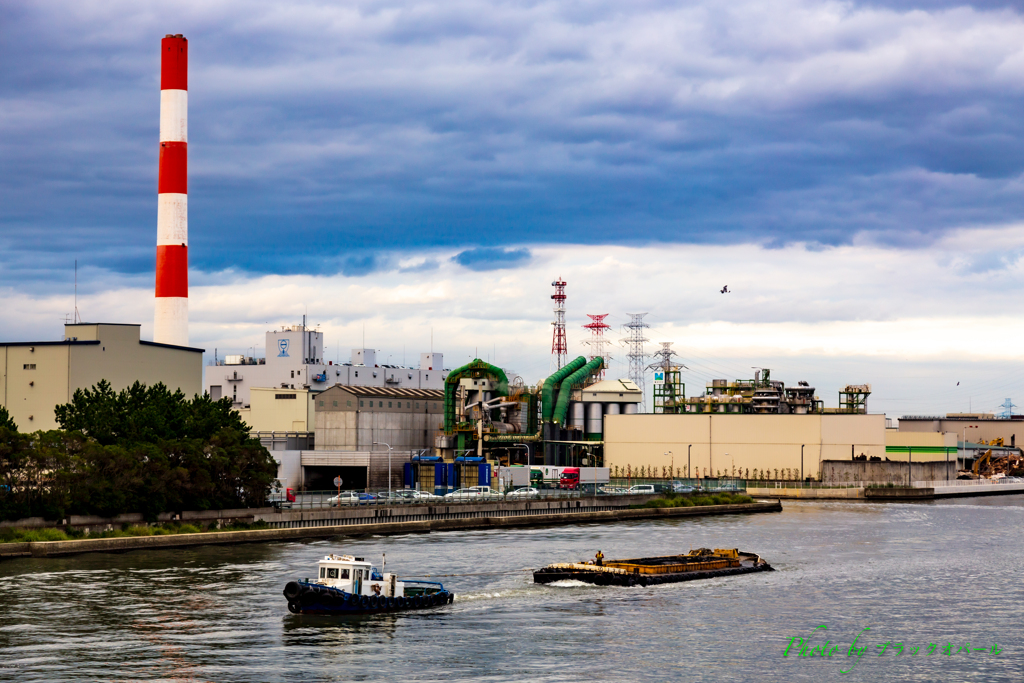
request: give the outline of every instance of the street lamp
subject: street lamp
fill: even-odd
[[[687,477],[692,479],[691,463],[690,454],[692,447],[691,443],[688,447],[688,456]]]
[[[673,478],[675,474],[674,471],[674,456],[672,452],[673,451],[669,451],[662,454],[670,456],[670,478]]]
[[[373,442],[373,445],[383,445],[387,446],[388,450],[388,500],[390,504],[391,498],[391,478],[392,474],[391,465],[391,457],[392,447],[388,443],[380,442]]]
[[[801,444],[801,482],[805,481],[804,480],[804,451],[805,445]]]

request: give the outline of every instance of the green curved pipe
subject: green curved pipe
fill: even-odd
[[[557,403],[554,410],[553,421],[557,424],[564,424],[567,410],[573,389],[575,385],[581,385],[589,375],[601,369],[603,363],[603,359],[599,357],[587,363],[581,368],[568,377],[563,380],[560,387]]]
[[[564,378],[568,376],[585,365],[587,361],[584,356],[579,356],[568,363],[549,377],[544,383],[542,393],[542,398],[543,422],[550,422],[554,413],[555,401],[555,391]]]
[[[455,406],[459,382],[460,378],[478,371],[500,382],[494,393],[503,396],[508,396],[508,380],[504,370],[479,359],[474,359],[473,361],[450,372],[445,381],[444,416],[444,430],[446,434],[453,434],[455,427]]]

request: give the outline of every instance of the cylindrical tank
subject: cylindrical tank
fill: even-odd
[[[619,404],[615,403],[608,403],[604,405],[604,415],[616,415],[620,414],[620,408]]]
[[[571,406],[571,420],[569,426],[583,430],[585,427],[585,404],[581,402],[574,402]]]
[[[623,410],[623,414],[638,414],[639,410],[639,405],[635,403],[628,403],[624,405]]]
[[[598,403],[588,403],[587,407],[586,434],[603,434],[602,404]]]

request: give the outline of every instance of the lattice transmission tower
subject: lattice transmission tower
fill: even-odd
[[[566,282],[560,277],[551,284],[555,289],[555,293],[550,298],[555,301],[554,313],[555,313],[552,348],[551,352],[555,359],[556,365],[556,370],[561,368],[566,364],[567,348],[565,322],[565,304],[566,296],[565,292]]]
[[[673,359],[677,357],[676,353],[671,347],[673,342],[661,342],[661,349],[652,354],[655,362],[647,366],[647,370],[653,370],[655,374],[652,396],[654,413],[680,413],[685,412],[685,387],[681,378],[681,370],[689,368]]]
[[[1018,407],[1012,403],[1012,399],[1007,397],[1002,405],[998,406],[1004,408],[1004,412],[998,414],[998,416],[1002,418],[1010,418],[1014,414],[1011,408]]]
[[[598,357],[603,358],[603,366],[597,377],[604,380],[606,371],[609,366],[612,357],[607,349],[611,342],[604,335],[605,330],[611,329],[611,326],[604,322],[608,314],[586,314],[593,321],[581,327],[591,330],[591,338],[582,342],[585,345],[590,347],[591,351],[589,357],[590,361]]]
[[[629,314],[631,321],[623,326],[628,336],[621,341],[628,347],[627,357],[629,364],[629,379],[633,381],[640,390],[643,398],[642,406],[646,412],[645,369],[645,361],[648,356],[643,345],[650,340],[644,336],[644,330],[650,326],[642,320],[648,314],[647,313]]]

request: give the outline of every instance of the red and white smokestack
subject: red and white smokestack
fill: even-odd
[[[161,42],[161,93],[157,244],[155,296],[154,342],[188,346],[188,261],[187,252],[188,238],[187,215],[187,79],[188,47],[187,40],[180,34],[168,35]]]

